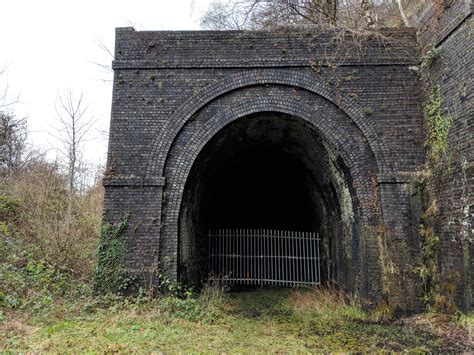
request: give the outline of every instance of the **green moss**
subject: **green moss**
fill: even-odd
[[[373,108],[368,106],[369,107],[364,107],[363,110],[364,115],[369,116],[373,115],[374,111],[374,109]]]

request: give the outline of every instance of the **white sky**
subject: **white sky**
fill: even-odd
[[[8,83],[10,98],[20,93],[20,102],[11,108],[17,117],[27,117],[31,143],[49,150],[50,156],[55,156],[58,143],[49,133],[57,124],[55,104],[58,93],[70,89],[76,92],[83,92],[89,107],[88,112],[97,119],[94,136],[99,136],[98,132],[107,131],[109,127],[112,86],[103,80],[111,80],[113,76],[91,62],[110,64],[111,60],[107,53],[99,48],[98,41],[103,41],[113,52],[115,27],[133,26],[138,30],[199,30],[199,16],[207,7],[211,0],[76,0],[3,0],[0,9],[0,68],[6,68],[7,74],[0,76],[0,92]],[[103,135],[88,143],[84,148],[84,158],[91,163],[105,163],[107,144],[107,138]]]

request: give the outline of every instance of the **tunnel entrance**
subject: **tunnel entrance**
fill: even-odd
[[[179,227],[179,274],[182,281],[189,284],[199,284],[206,280],[210,273],[226,274],[226,268],[212,263],[212,242],[209,238],[209,232],[221,230],[272,230],[285,231],[292,239],[289,244],[299,246],[304,240],[304,235],[319,236],[318,242],[320,257],[320,276],[317,282],[334,281],[340,282],[347,277],[346,262],[352,234],[354,218],[354,197],[351,191],[351,180],[346,165],[335,148],[330,146],[311,124],[297,117],[277,112],[263,112],[243,117],[224,127],[203,149],[194,163],[185,186],[181,207]],[[302,267],[309,267],[317,255],[310,255],[302,262]],[[250,249],[240,249],[244,256],[250,257]],[[264,254],[271,254],[269,247],[262,246]],[[292,282],[296,284],[300,281],[294,274]],[[289,248],[285,257],[290,256]],[[303,255],[292,254],[295,258]]]

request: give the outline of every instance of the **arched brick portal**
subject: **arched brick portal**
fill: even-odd
[[[344,263],[351,263],[340,269],[352,274],[339,274],[340,281],[344,280],[348,289],[356,290],[376,298],[380,293],[380,269],[376,230],[381,221],[380,212],[380,198],[376,183],[378,170],[372,150],[364,134],[354,122],[338,107],[321,96],[294,86],[266,84],[247,87],[233,91],[221,96],[196,112],[188,125],[183,126],[170,149],[169,157],[166,161],[165,174],[167,182],[165,189],[167,200],[163,215],[165,219],[160,249],[167,258],[170,273],[179,278],[178,269],[180,252],[178,248],[180,231],[179,222],[185,186],[192,168],[199,155],[207,144],[227,126],[236,120],[245,119],[253,114],[265,112],[277,112],[296,117],[308,123],[314,131],[324,139],[334,152],[334,159],[339,157],[347,167],[349,172],[345,179],[351,183],[347,188],[352,190],[351,212],[355,217],[346,228],[350,229],[346,238],[351,240],[340,242],[349,244]]]
[[[240,154],[251,159],[250,147],[256,147],[256,157],[264,157],[265,148],[275,153],[288,170],[294,167],[300,181],[314,181],[314,188],[294,192],[313,196],[308,203],[311,210],[321,211],[314,226],[332,235],[341,230],[340,247],[344,254],[338,261],[342,265],[331,279],[373,301],[384,300],[405,309],[416,309],[418,288],[413,270],[417,262],[417,244],[412,212],[410,182],[412,174],[423,161],[422,124],[419,103],[420,88],[417,75],[413,68],[419,61],[415,32],[410,29],[383,32],[391,40],[380,46],[371,40],[361,44],[356,51],[351,41],[339,46],[333,46],[333,32],[324,33],[310,30],[261,32],[139,32],[126,28],[117,30],[113,103],[106,180],[104,221],[115,224],[128,214],[126,268],[141,284],[154,282],[157,268],[167,272],[172,279],[184,279],[186,263],[192,262],[193,249],[189,229],[192,212],[201,211],[189,196],[199,190],[199,177],[224,162],[229,154]],[[275,134],[285,133],[279,146],[264,132],[265,125]],[[347,58],[340,62],[340,46],[347,48]],[[242,147],[236,142],[237,137],[242,137]],[[337,227],[330,231],[331,222]]]

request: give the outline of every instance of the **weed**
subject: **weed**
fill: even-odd
[[[443,99],[442,101],[440,86],[435,86],[431,89],[426,106],[426,111],[428,126],[428,135],[429,157],[433,162],[437,162],[446,151],[448,140],[448,135],[453,122],[451,118],[445,115],[442,108],[443,104]]]
[[[438,48],[434,47],[431,48],[431,49],[426,52],[422,58],[422,60],[421,64],[422,68],[426,68],[429,67],[438,59],[440,55],[440,51]]]

